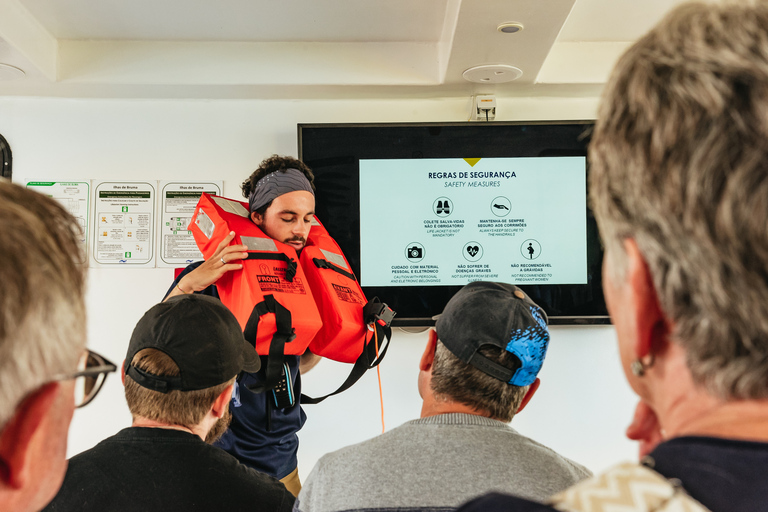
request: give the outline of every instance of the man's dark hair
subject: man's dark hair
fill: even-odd
[[[313,190],[315,190],[314,181],[314,176],[310,168],[301,161],[293,157],[277,155],[275,154],[262,161],[257,169],[242,183],[241,187],[244,198],[249,199],[251,194],[255,187],[257,182],[267,175],[277,171],[284,172],[289,169],[296,169],[302,172],[311,184]],[[255,211],[256,213],[263,214],[273,202],[271,201]]]

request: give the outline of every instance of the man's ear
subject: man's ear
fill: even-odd
[[[252,212],[250,215],[251,219],[257,226],[261,226],[263,222],[263,215],[257,212]]]
[[[215,417],[219,418],[223,417],[227,410],[228,405],[232,397],[234,387],[234,383],[225,388],[222,392],[216,399],[213,404],[212,408],[212,412]]]
[[[534,395],[538,389],[540,385],[540,379],[536,378],[534,382],[530,386],[528,390],[522,400],[521,403],[516,412],[517,415],[524,409]]]
[[[35,436],[52,408],[60,388],[58,381],[44,385],[25,398],[18,407],[0,434],[0,482],[14,489],[20,489],[27,483],[28,471],[27,464],[30,459],[29,449]],[[40,434],[45,435],[45,431]]]
[[[636,333],[633,350],[637,359],[642,359],[657,352],[661,348],[657,345],[666,342],[670,329],[665,316],[662,311],[648,266],[634,239],[628,237],[624,242],[624,247],[627,257],[627,270],[626,283],[629,288],[629,303]]]
[[[429,335],[427,345],[423,354],[420,360],[419,369],[426,372],[430,371],[434,360],[436,348],[437,340],[437,335],[435,329],[429,329]]]

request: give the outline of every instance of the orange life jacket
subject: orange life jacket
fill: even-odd
[[[301,253],[299,266],[304,272],[322,320],[322,325],[308,347],[312,353],[338,361],[349,363],[355,362],[363,350],[367,331],[363,313],[366,300],[362,290],[339,246],[315,217],[306,244]]]
[[[338,361],[355,363],[365,348],[367,329],[363,315],[365,296],[338,244],[333,240],[319,221],[314,221],[300,259],[294,248],[267,236],[251,221],[247,203],[207,194],[202,194],[189,227],[203,255],[208,260],[231,230],[237,233],[232,243],[247,245],[249,254],[241,271],[227,272],[216,284],[221,300],[234,314],[243,328],[247,339],[254,344],[260,355],[273,355],[277,349],[272,342],[276,334],[284,339],[283,354],[300,355],[308,349],[315,354]]]

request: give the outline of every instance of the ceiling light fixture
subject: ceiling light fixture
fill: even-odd
[[[500,32],[509,34],[516,33],[522,31],[524,27],[521,23],[515,22],[506,22],[501,24],[496,28]]]
[[[21,69],[10,64],[0,63],[0,81],[9,81],[21,79],[25,77],[26,73]]]
[[[472,82],[488,84],[491,83],[501,83],[510,82],[519,78],[523,73],[521,69],[509,65],[497,64],[495,65],[485,65],[475,66],[464,71],[462,75],[465,80]]]

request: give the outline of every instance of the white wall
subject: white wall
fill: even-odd
[[[0,133],[10,142],[14,159],[14,181],[94,179],[224,179],[224,196],[239,197],[239,183],[267,156],[273,153],[296,154],[296,124],[327,122],[413,122],[466,120],[470,99],[307,101],[91,100],[0,98]],[[543,384],[534,402],[512,423],[516,428],[597,471],[616,460],[634,458],[635,448],[622,435],[635,403],[619,369],[612,327],[553,327],[552,344],[541,376]],[[171,269],[119,269],[90,269],[88,293],[88,324],[89,346],[119,364],[123,358],[132,328],[145,310],[161,299],[173,277]],[[354,388],[317,406],[306,406],[308,422],[300,434],[300,474],[305,477],[318,457],[327,451],[377,435],[381,428],[376,373],[371,372]],[[397,332],[390,352],[381,368],[387,429],[418,416],[420,403],[416,388],[417,363],[427,335]],[[70,455],[82,451],[131,423],[118,375],[112,375],[101,395],[90,406],[76,412],[70,432]],[[497,120],[593,119],[596,99],[535,98],[531,99],[499,98]],[[334,389],[349,369],[345,366],[325,360],[305,378],[305,391],[314,395]]]

